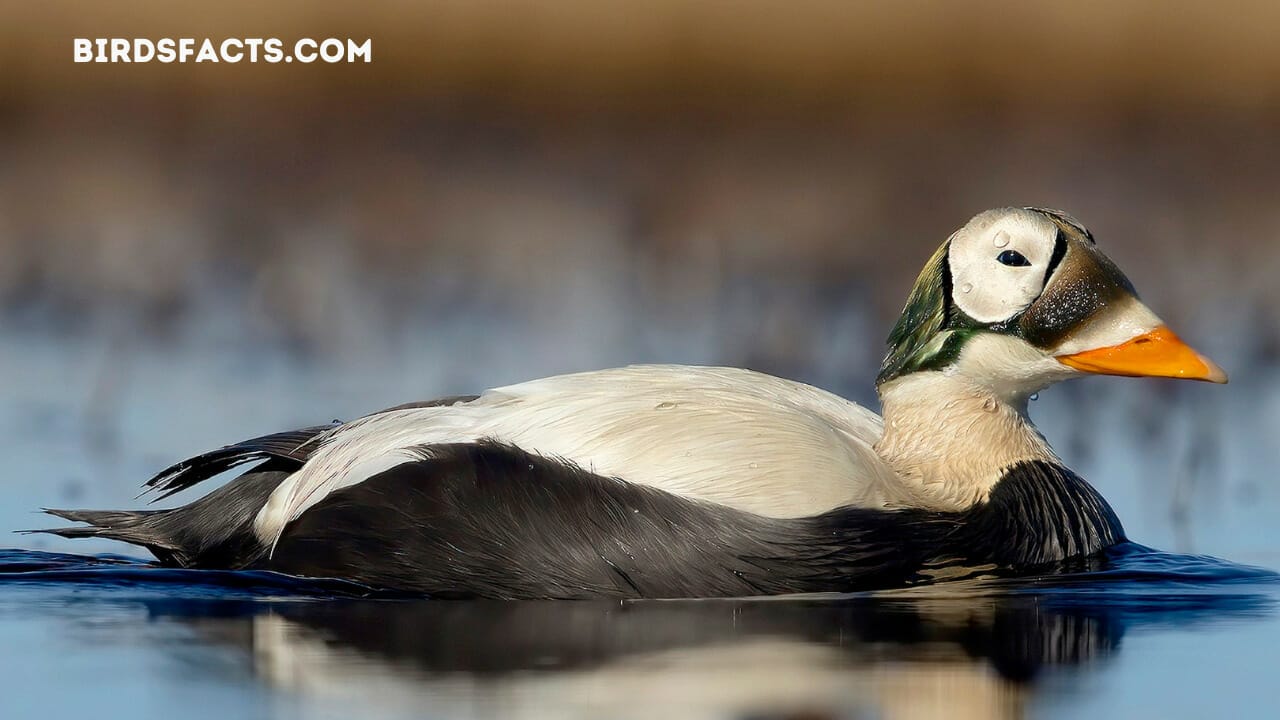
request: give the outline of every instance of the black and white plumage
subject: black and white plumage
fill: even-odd
[[[1058,460],[1026,417],[1026,397],[1051,383],[1087,372],[1226,380],[1220,369],[1185,346],[1135,297],[1132,287],[1078,222],[1055,210],[1005,209],[984,212],[947,240],[922,273],[894,332],[878,384],[885,420],[849,401],[806,385],[743,370],[678,366],[640,366],[542,379],[480,394],[401,406],[346,423],[256,438],[179,463],[148,483],[164,494],[183,490],[241,463],[260,461],[259,466],[189,506],[163,511],[49,511],[90,526],[50,530],[68,537],[101,536],[143,545],[165,563],[188,567],[269,569],[306,576],[347,578],[373,586],[448,597],[654,597],[746,595],[888,587],[959,575],[1019,571],[1092,555],[1124,538],[1122,527],[1102,497]]]
[[[265,569],[312,577],[342,577],[374,587],[425,593],[438,597],[696,597],[839,591],[917,583],[941,575],[957,577],[1088,556],[1124,539],[1122,526],[1096,491],[1066,468],[1036,461],[1010,468],[989,501],[960,512],[907,509],[891,511],[847,507],[806,518],[770,518],[598,475],[508,446],[484,442],[421,449],[422,459],[395,466],[363,482],[332,493],[290,524],[272,549],[252,541],[252,515],[286,476],[276,458],[184,508],[146,513],[107,511],[50,511],[95,527],[59,529],[66,536],[103,536],[143,545],[164,562],[189,567]]]

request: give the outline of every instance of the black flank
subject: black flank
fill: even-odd
[[[294,456],[273,457],[225,486],[178,509],[139,512],[51,510],[51,514],[92,525],[43,531],[70,537],[104,537],[146,546],[164,564],[198,568],[265,569],[303,576],[348,579],[377,588],[455,598],[719,597],[804,592],[842,592],[903,586],[938,579],[1051,570],[1065,561],[1090,556],[1125,540],[1120,523],[1100,495],[1071,471],[1047,462],[1024,462],[1009,469],[985,503],[963,512],[842,508],[812,518],[768,518],[591,473],[561,460],[541,457],[499,443],[420,447],[421,457],[329,495],[287,526],[271,554],[253,533],[253,520],[269,495],[300,463]]]
[[[1100,495],[1069,470],[1047,463],[1023,463],[1011,469],[984,505],[959,513],[907,510],[841,509],[808,519],[771,519],[596,475],[565,463],[528,454],[511,447],[488,443],[424,448],[422,461],[404,464],[356,485],[331,494],[286,528],[271,558],[262,558],[253,566],[306,576],[347,578],[373,586],[458,598],[710,597],[883,588],[926,581],[947,567],[949,576],[1042,568],[1070,558],[1091,555],[1124,539],[1121,525]]]

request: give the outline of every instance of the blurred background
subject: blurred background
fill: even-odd
[[[1230,371],[1230,386],[1099,377],[1050,389],[1029,409],[1057,452],[1106,495],[1136,542],[1280,568],[1280,442],[1280,5],[1267,0],[1175,5],[1158,1],[765,1],[411,0],[170,3],[0,0],[0,496],[0,532],[47,525],[37,506],[133,507],[138,485],[163,465],[246,437],[545,375],[633,363],[734,364],[808,381],[877,408],[873,385],[885,337],[925,259],[964,220],[994,205],[1042,205],[1076,214],[1172,327]],[[751,717],[1209,716],[1274,707],[1275,597],[1232,584],[1122,582],[1073,594],[967,594],[950,587],[883,600],[710,603],[359,603],[281,601],[277,592],[177,586],[95,584],[25,585],[20,558],[0,599],[0,657],[0,715],[173,716],[174,707],[208,716]],[[73,37],[332,37],[371,40],[371,64],[74,64]],[[13,536],[1,545],[56,552],[141,552],[115,544]]]
[[[442,2],[154,4],[129,0],[107,4],[9,3],[0,29],[0,421],[38,469],[32,504],[72,501],[95,489],[119,498],[156,467],[196,451],[288,425],[345,418],[411,399],[465,392],[553,373],[639,362],[735,364],[808,381],[875,406],[872,382],[888,331],[921,264],[952,230],[985,207],[1028,204],[1064,208],[1084,221],[1161,315],[1233,374],[1228,388],[1101,378],[1050,391],[1032,412],[1066,459],[1102,488],[1140,541],[1261,561],[1276,557],[1263,510],[1280,504],[1270,480],[1280,419],[1280,387],[1274,382],[1280,343],[1280,50],[1272,37],[1280,11],[1265,1],[1229,14],[1205,4],[1169,13],[1162,2],[1043,4],[993,0],[968,3],[728,2]],[[72,37],[187,37],[371,38],[371,64],[73,64]]]

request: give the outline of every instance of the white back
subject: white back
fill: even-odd
[[[373,415],[336,428],[308,463],[275,491],[256,519],[257,534],[272,544],[287,523],[334,490],[358,483],[397,464],[419,459],[407,449],[424,445],[496,440],[542,456],[562,458],[595,473],[774,517],[796,517],[823,512],[843,505],[879,506],[893,500],[894,475],[872,449],[882,430],[878,416],[852,402],[805,384],[739,369],[681,366],[635,366],[542,379],[489,391],[473,402],[447,407],[405,409]]]

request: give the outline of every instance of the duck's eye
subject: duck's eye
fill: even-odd
[[[1010,267],[1023,267],[1031,265],[1030,261],[1017,251],[1011,250],[1004,250],[997,258],[998,262]]]

